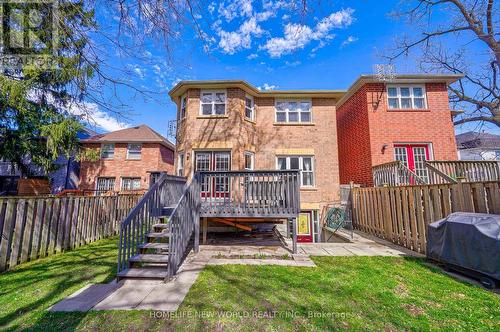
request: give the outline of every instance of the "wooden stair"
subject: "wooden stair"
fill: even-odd
[[[129,268],[125,269],[117,274],[118,279],[157,279],[162,280],[166,278],[168,273],[167,269],[169,257],[169,243],[171,235],[170,231],[169,218],[175,207],[168,207],[163,209],[162,216],[158,217],[158,223],[154,224],[150,233],[146,234],[146,242],[142,243],[137,246],[138,254],[129,258]]]

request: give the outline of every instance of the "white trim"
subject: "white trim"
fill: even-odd
[[[115,145],[114,143],[101,143],[100,150],[100,159],[106,160],[110,160],[114,159]],[[103,151],[104,151],[103,147],[107,145],[110,146],[112,146],[113,156],[111,157],[103,157]]]
[[[126,160],[142,160],[142,143],[128,143],[127,145]],[[139,149],[140,155],[139,153],[139,158],[130,158],[130,146],[132,145],[139,145],[140,147],[140,151]]]
[[[286,162],[285,169],[289,170],[291,169],[290,162],[290,158],[298,158],[299,160],[300,178],[300,187],[303,188],[315,188],[316,183],[315,160],[315,156],[313,155],[276,155],[276,170],[280,170],[278,162],[279,157],[280,158],[285,158]],[[312,185],[303,185],[303,179],[302,175],[303,169],[303,159],[306,158],[310,158],[311,160],[311,171],[306,171],[312,173]]]
[[[227,113],[227,90],[201,90],[199,100],[200,100],[199,113],[200,116],[217,116],[226,115]],[[211,93],[213,98],[211,103],[212,107],[211,114],[203,114],[203,105],[202,100],[203,94],[208,94],[206,93]],[[218,93],[224,93],[225,97],[224,98],[224,114],[216,114],[215,109],[215,105],[218,104],[223,104],[221,103],[215,103],[215,94]]]
[[[180,152],[178,153],[177,164],[177,168],[176,175],[179,176],[184,176],[185,160],[185,154],[184,152]],[[182,162],[182,168],[180,167],[181,165]],[[182,173],[180,172],[182,169]]]
[[[180,101],[179,119],[180,120],[182,120],[186,118],[187,110],[187,106],[188,102],[187,93],[186,93],[182,95]],[[183,109],[184,106],[184,114],[181,113],[183,113],[182,109]],[[184,101],[185,98],[185,103]]]
[[[245,151],[244,154],[244,169],[247,170],[254,170],[255,168],[255,153],[250,151]],[[250,156],[251,164],[251,168],[247,168],[246,165],[246,156]]]
[[[254,97],[246,93],[244,103],[245,101],[245,110],[244,117],[249,120],[252,121],[256,120],[255,119],[255,104]],[[246,100],[247,98],[251,100],[251,105],[252,105],[249,109],[246,104]],[[250,110],[251,110],[251,117],[247,117],[246,114],[247,109]]]
[[[387,84],[385,89],[386,93],[387,109],[390,110],[423,110],[428,109],[427,102],[425,85],[419,84]],[[402,108],[401,101],[402,98],[406,99],[410,99],[411,104],[410,108]],[[398,99],[398,107],[394,108],[390,108],[389,103],[389,98]],[[423,107],[419,108],[415,107],[415,98],[423,98]],[[414,97],[414,88],[422,88],[422,97]],[[397,92],[397,97],[389,97],[389,88],[395,88]],[[409,96],[403,97],[401,94],[401,88],[409,88],[409,92],[410,92]]]
[[[313,115],[312,98],[295,98],[291,99],[283,98],[275,98],[274,106],[275,116],[275,123],[279,123],[308,124],[313,123]],[[277,116],[278,111],[277,106],[278,103],[291,103],[289,102],[305,103],[309,103],[309,112],[305,112],[297,111],[298,115],[298,121],[289,121],[289,115],[290,111],[288,108],[284,111],[279,112],[281,113],[285,113],[285,117],[286,117],[285,121],[278,121]],[[309,113],[309,117],[310,117],[309,121],[301,121],[301,113]]]

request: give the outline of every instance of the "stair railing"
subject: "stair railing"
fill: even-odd
[[[162,215],[162,211],[164,207],[176,204],[179,199],[183,194],[186,182],[186,178],[168,175],[164,172],[160,177],[149,189],[130,212],[120,225],[119,235],[118,256],[118,263],[117,272],[120,272],[129,267],[129,258],[139,253],[138,245],[144,243],[146,238],[146,234],[152,231],[152,225],[157,222],[157,218]]]
[[[412,185],[427,184],[426,180],[418,175],[407,167],[400,161],[394,161],[374,166],[372,168],[373,181],[375,186],[395,186]]]
[[[187,248],[194,231],[194,251],[198,253],[199,247],[199,217],[201,204],[200,181],[200,174],[196,173],[178,201],[169,219],[170,229],[171,235],[169,241],[169,256],[167,270],[168,268],[168,278],[172,278],[177,272],[181,264],[187,253]]]

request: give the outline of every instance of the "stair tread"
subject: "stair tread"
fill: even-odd
[[[169,244],[167,243],[144,243],[139,245],[138,244],[138,248],[143,249],[159,249],[168,250],[169,248]]]
[[[131,262],[135,262],[154,263],[168,263],[168,259],[169,255],[167,254],[138,254],[134,256],[133,256],[128,260]]]
[[[122,271],[118,273],[118,277],[135,278],[155,278],[162,279],[167,277],[167,273],[166,269],[150,268],[130,268]]]
[[[152,232],[147,234],[147,237],[158,238],[163,238],[170,237],[171,233],[167,232]]]
[[[169,228],[169,224],[163,223],[157,223],[159,224],[154,224],[153,227],[162,228],[164,229]]]

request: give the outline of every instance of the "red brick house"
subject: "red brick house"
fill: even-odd
[[[447,86],[461,78],[461,75],[398,75],[389,83],[383,83],[374,76],[369,75],[359,77],[337,104],[337,127],[340,182],[347,183],[351,181],[368,186],[373,185],[372,166],[398,160],[418,175],[425,178],[427,170],[423,164],[423,160],[457,160],[457,150],[447,90]]]
[[[99,150],[100,160],[93,162],[82,161],[80,168],[80,179],[79,190],[100,192],[138,190],[147,189],[152,181],[162,172],[173,174],[174,155],[175,147],[172,143],[149,127],[145,125],[141,125],[134,127],[98,135],[80,141],[84,148]]]

